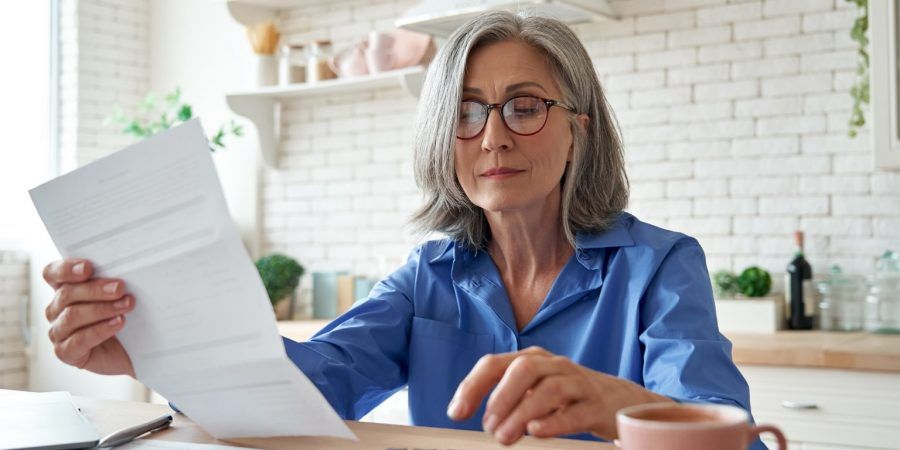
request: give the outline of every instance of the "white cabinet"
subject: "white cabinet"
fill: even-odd
[[[767,366],[742,366],[741,370],[750,385],[751,404],[756,422],[774,424],[782,429],[791,443],[791,450],[884,449],[900,449],[900,374],[827,369]],[[815,406],[806,410],[796,405]]]

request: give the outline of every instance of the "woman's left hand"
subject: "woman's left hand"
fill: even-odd
[[[617,438],[615,414],[621,408],[641,403],[672,401],[668,398],[651,392],[632,382],[585,368],[567,358],[555,355],[539,347],[531,347],[518,352],[483,356],[459,386],[448,408],[448,416],[456,421],[471,417],[491,389],[497,386],[488,400],[482,423],[486,431],[492,433],[499,442],[507,446],[517,441],[527,432],[536,437],[550,437],[575,433],[590,432],[604,439],[611,440]]]

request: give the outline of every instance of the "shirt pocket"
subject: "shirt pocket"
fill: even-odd
[[[413,423],[420,425],[476,429],[480,429],[482,409],[470,419],[461,423],[451,421],[446,415],[446,409],[460,381],[468,374],[479,358],[494,351],[494,335],[487,333],[470,333],[459,329],[453,325],[420,317],[413,317],[410,341],[409,373],[410,411]]]

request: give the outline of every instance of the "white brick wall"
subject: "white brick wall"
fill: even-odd
[[[632,94],[632,103],[616,104],[617,113],[626,117],[650,104],[666,104],[670,124],[685,122],[690,130],[686,139],[680,134],[652,141],[666,150],[666,159],[649,165],[632,157],[627,158],[635,195],[630,206],[645,219],[698,236],[706,250],[711,268],[741,269],[748,264],[759,264],[774,272],[781,272],[791,253],[790,232],[799,227],[807,232],[813,268],[822,274],[831,263],[843,263],[850,272],[867,273],[873,269],[875,258],[886,248],[900,248],[900,176],[872,170],[868,133],[852,140],[845,135],[851,100],[847,91],[854,79],[855,51],[847,36],[856,12],[843,1],[817,0],[749,1],[745,2],[699,1],[664,2],[624,0],[613,3],[630,20],[646,24],[662,14],[676,14],[681,25],[693,23],[684,12],[693,12],[695,26],[666,30],[664,47],[642,54],[640,50],[614,53],[621,58],[631,55],[639,62],[677,49],[691,62],[691,49],[696,50],[696,63],[683,67],[665,67],[666,86],[652,86],[660,94],[678,86],[691,89],[687,102],[669,95],[661,103],[650,100],[647,89],[631,86],[623,80],[657,71],[640,64],[611,76],[599,70],[610,97]],[[588,31],[599,24],[577,25],[595,60],[603,60],[613,54],[590,40],[603,39]],[[645,128],[640,122],[623,122],[627,152],[637,148],[647,155],[645,137],[636,143],[634,130]],[[674,170],[660,173],[667,160],[693,163],[692,179],[672,179]],[[658,41],[658,33],[636,27],[619,34],[616,39],[623,42],[650,34]],[[660,202],[680,202],[692,200],[690,217],[660,206]],[[721,186],[692,183],[724,181]],[[664,128],[667,123],[655,120],[653,127]],[[634,104],[635,93],[643,103]]]
[[[60,2],[60,71],[59,140],[62,170],[67,171],[92,161],[133,142],[132,138],[121,133],[117,128],[104,126],[104,118],[111,113],[115,104],[130,112],[148,91],[150,71],[149,64],[149,0],[73,0]]]
[[[27,256],[18,252],[0,251],[0,389],[26,389],[28,381],[27,359],[23,335],[21,315],[23,311],[27,311],[28,288],[29,284],[28,261]]]
[[[900,248],[900,174],[872,171],[867,129],[855,140],[845,136],[851,103],[848,90],[854,79],[855,48],[847,36],[856,12],[843,0],[612,0],[622,20],[574,26],[589,51],[623,129],[632,193],[630,210],[646,220],[697,236],[705,248],[711,270],[759,265],[780,274],[792,254],[791,233],[799,227],[808,232],[808,251],[815,271],[823,274],[830,263],[842,263],[851,272],[868,273],[884,247]],[[339,269],[381,274],[397,265],[415,241],[404,223],[420,200],[411,178],[410,125],[415,115],[416,100],[395,88],[349,96],[312,98],[285,104],[282,167],[267,170],[264,179],[265,249],[285,251],[298,257],[309,270]],[[298,42],[321,36],[333,39],[338,49],[374,29],[391,29],[393,18],[415,3],[411,0],[360,1],[345,0],[295,9],[284,15],[287,39]]]

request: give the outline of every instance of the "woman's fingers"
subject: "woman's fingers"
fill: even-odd
[[[55,343],[54,348],[56,356],[62,361],[68,364],[82,369],[89,361],[92,350],[99,345],[116,334],[123,327],[125,320],[124,315],[118,315],[113,318],[87,326],[77,331],[61,342]]]
[[[507,353],[503,354],[492,354],[481,357],[466,377],[460,383],[448,408],[447,415],[454,420],[464,420],[471,416],[477,409],[483,399],[502,377],[510,363],[517,357],[519,353]]]
[[[566,406],[542,418],[531,420],[527,423],[526,430],[533,436],[541,438],[547,438],[567,434],[581,433],[594,428],[594,422],[597,415],[597,406],[589,402],[578,402]]]
[[[116,279],[93,279],[88,281],[76,283],[63,283],[56,290],[54,298],[45,310],[46,318],[52,323],[57,319],[64,309],[78,302],[92,301],[114,301],[120,299],[124,293],[124,282]]]
[[[78,259],[68,259],[64,260],[58,260],[50,263],[43,268],[43,278],[50,286],[56,289],[63,283],[77,283],[90,279],[93,273],[93,268],[90,261]]]
[[[520,356],[529,355],[552,355],[545,350],[538,347],[531,347],[518,352],[486,355],[481,358],[459,385],[449,406],[447,414],[452,420],[463,420],[469,417],[476,411],[482,400],[504,376],[510,364]]]
[[[532,420],[542,418],[556,411],[564,408],[571,403],[579,400],[582,393],[578,378],[567,375],[552,375],[543,378],[525,395],[514,409],[507,415],[503,421],[498,423],[494,429],[485,429],[492,433],[498,441],[505,445],[510,445],[522,437],[526,431],[527,424]]]
[[[57,319],[52,324],[49,331],[50,340],[55,343],[63,341],[79,330],[87,326],[110,319],[129,312],[134,305],[134,297],[127,295],[114,301],[104,302],[84,302],[71,305],[64,309]]]
[[[534,388],[543,378],[553,374],[561,374],[567,368],[553,357],[534,352],[526,353],[522,352],[511,362],[487,402],[483,423],[485,430],[493,433],[496,426],[505,419],[524,397],[526,392]]]

